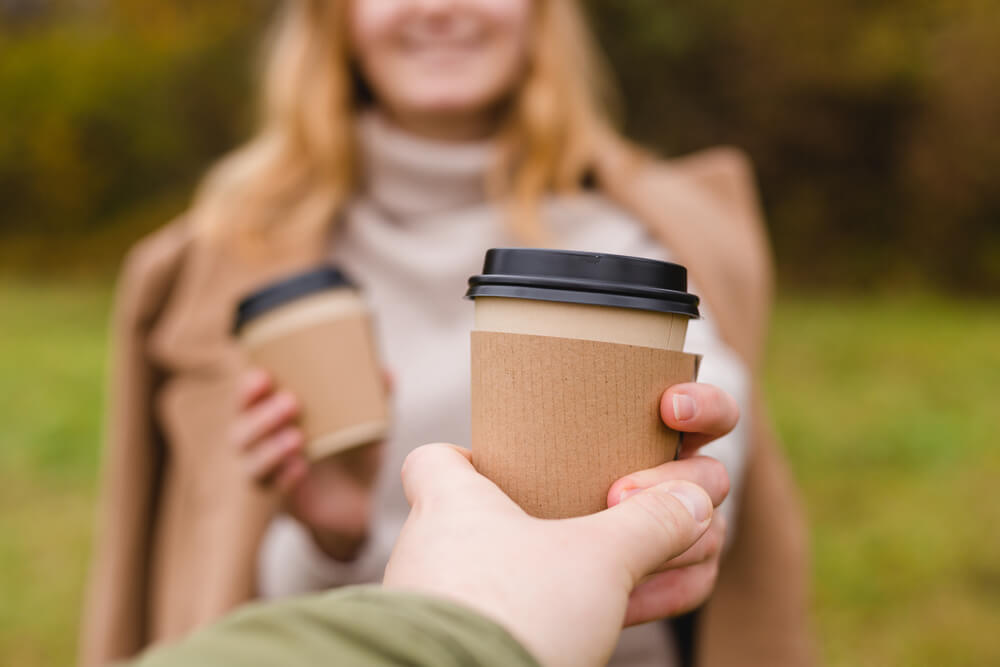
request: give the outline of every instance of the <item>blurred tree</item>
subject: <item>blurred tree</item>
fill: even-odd
[[[784,278],[802,285],[930,284],[994,291],[1000,288],[1000,141],[996,137],[1000,106],[1000,4],[993,0],[760,0],[752,4],[723,0],[663,3],[657,0],[584,0],[624,92],[626,130],[668,156],[723,142],[746,148],[755,160]],[[98,263],[144,231],[183,209],[198,179],[213,159],[245,137],[253,112],[252,77],[256,43],[278,0],[159,0],[0,0],[0,255],[34,236],[43,250],[61,238],[78,263]]]
[[[5,201],[0,230],[4,234],[87,234],[147,207],[156,200],[185,198],[210,161],[244,137],[250,114],[251,53],[265,15],[265,5],[228,0],[209,3],[142,3],[120,0],[84,12],[74,3],[51,3],[43,20],[9,29],[6,20],[0,33],[0,124],[8,130],[0,134],[0,200]]]
[[[995,134],[1000,108],[1000,4],[987,0],[883,0],[876,2],[765,0],[749,4],[722,0],[703,0],[698,3],[662,3],[651,0],[589,0],[596,27],[621,82],[627,108],[627,127],[631,134],[671,155],[722,142],[748,149],[756,162],[783,275],[798,283],[844,285],[915,283],[958,286],[994,291],[1000,286],[1000,183],[996,177],[1000,143]]]

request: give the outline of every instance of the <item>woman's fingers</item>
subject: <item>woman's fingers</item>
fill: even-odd
[[[707,492],[714,506],[718,507],[726,497],[730,487],[728,475],[723,465],[715,459],[703,455],[666,463],[654,468],[630,474],[616,481],[608,492],[608,506],[612,507],[633,494],[669,480],[685,480],[695,483]],[[715,513],[708,529],[689,549],[662,565],[657,571],[661,572],[690,566],[718,559],[725,538],[726,520],[720,513]]]
[[[714,386],[701,383],[683,383],[668,388],[662,396],[660,406],[661,416],[665,424],[671,428],[684,433],[682,455],[690,456],[694,451],[715,439],[729,433],[735,426],[739,418],[739,407],[735,400],[725,392]]]
[[[286,491],[292,488],[306,475],[308,467],[300,452],[304,444],[303,432],[292,423],[300,411],[295,397],[287,392],[275,393],[274,381],[268,373],[260,369],[251,369],[241,377],[238,390],[238,411],[229,431],[229,438],[233,447],[241,453],[241,460],[249,477],[260,483],[274,484],[279,490]]]
[[[650,488],[665,481],[677,479],[691,481],[706,490],[712,500],[714,506],[718,506],[727,496],[730,486],[728,475],[724,467],[718,460],[704,456],[696,456],[686,459],[668,462],[654,468],[632,473],[614,482],[608,492],[607,503],[609,507],[616,505],[630,495],[646,488]]]
[[[263,439],[251,450],[246,455],[244,461],[248,475],[261,483],[269,478],[282,477],[282,466],[294,457],[298,455],[302,447],[304,440],[301,430],[296,427],[288,426]]]
[[[719,558],[725,538],[726,530],[726,519],[717,511],[713,516],[711,524],[708,529],[695,544],[682,554],[672,559],[656,570],[658,572],[682,568],[702,563]]]
[[[254,368],[247,371],[243,374],[239,381],[238,396],[238,407],[241,411],[245,409],[272,392],[274,387],[272,378],[267,372],[261,369]]]
[[[298,414],[298,405],[295,397],[285,391],[269,396],[246,408],[238,414],[230,432],[230,441],[239,451],[245,451],[254,447],[257,442],[270,433],[291,422]]]
[[[718,559],[705,562],[680,569],[675,569],[651,575],[641,582],[633,591],[629,599],[624,624],[628,626],[685,613],[698,607],[708,598],[714,586],[718,571]]]
[[[278,491],[283,495],[287,495],[305,478],[309,471],[309,466],[302,454],[297,453],[286,459],[283,466],[280,469],[275,478],[274,484]]]

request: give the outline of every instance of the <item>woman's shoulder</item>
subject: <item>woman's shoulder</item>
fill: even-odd
[[[666,180],[676,177],[690,184],[687,193],[692,199],[698,198],[705,211],[715,209],[717,214],[700,217],[702,234],[714,257],[715,272],[719,282],[713,290],[722,294],[717,298],[725,303],[733,323],[728,323],[729,337],[754,364],[762,352],[773,300],[774,280],[773,257],[761,205],[752,161],[746,153],[738,148],[724,146],[706,149],[689,155],[660,161],[654,170],[655,178]]]
[[[754,169],[750,158],[745,152],[735,147],[719,146],[672,158],[654,158],[644,171],[651,184],[650,193],[655,197],[659,192],[663,204],[682,198],[693,207],[706,211],[707,215],[699,219],[703,232],[712,236],[736,235],[741,239],[754,239],[755,243],[740,245],[746,256],[768,263],[770,259],[766,239],[766,229],[760,205]],[[752,262],[753,267],[760,269],[759,262]]]
[[[718,209],[718,215],[705,216],[702,224],[713,227],[705,232],[711,237],[734,240],[724,247],[732,251],[730,258],[733,267],[739,267],[741,273],[733,278],[749,282],[758,289],[760,298],[768,298],[772,285],[773,260],[765,220],[759,199],[754,167],[750,158],[743,150],[728,146],[718,146],[676,158],[659,161],[660,179],[672,178],[674,174],[690,184],[689,195],[704,200],[705,205]]]
[[[665,159],[631,149],[620,151],[617,158],[605,162],[599,170],[600,183],[608,196],[643,223],[652,237],[669,249],[680,263],[687,265],[716,314],[724,337],[750,362],[758,358],[766,331],[773,289],[773,272],[770,248],[758,200],[751,161],[743,151],[727,147],[715,147],[680,157]]]
[[[684,155],[668,158],[660,158],[656,160],[662,168],[671,170],[690,180],[692,184],[710,196],[723,199],[728,205],[744,207],[757,206],[757,193],[755,172],[751,158],[744,150],[731,146],[716,146]]]
[[[755,199],[755,178],[752,160],[746,152],[739,148],[733,146],[719,145],[684,155],[668,158],[654,158],[660,165],[677,170],[709,190],[719,195]]]
[[[186,219],[181,217],[171,221],[143,237],[133,244],[124,257],[117,282],[118,308],[125,316],[151,311],[168,291],[183,263],[183,259],[192,242],[193,235]]]

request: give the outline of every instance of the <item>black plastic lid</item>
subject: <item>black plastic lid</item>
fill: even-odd
[[[620,255],[555,250],[512,248],[495,248],[487,251],[482,275],[470,277],[466,297],[474,299],[479,296],[506,297],[631,308],[698,317],[699,298],[687,292],[687,272],[684,266],[667,262]]]
[[[331,266],[325,266],[288,277],[256,291],[242,298],[237,306],[233,329],[233,333],[238,333],[240,329],[252,320],[276,308],[305,296],[329,289],[354,286],[350,279],[339,270]]]

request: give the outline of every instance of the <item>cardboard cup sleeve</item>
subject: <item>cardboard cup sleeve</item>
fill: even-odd
[[[383,439],[388,429],[389,415],[382,375],[375,353],[369,318],[361,315],[312,323],[310,326],[288,331],[278,337],[246,347],[245,352],[251,362],[270,371],[279,385],[293,391],[299,400],[301,408],[301,424],[307,438],[306,453],[308,458],[315,460],[363,444]]]
[[[598,341],[474,330],[471,339],[472,457],[476,469],[495,483],[528,513],[539,518],[567,518],[605,510],[608,490],[614,481],[632,472],[656,466],[674,458],[678,444],[678,433],[662,424],[659,407],[662,394],[670,385],[695,380],[699,357],[677,351]]]

